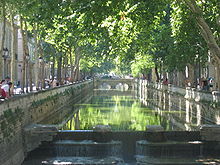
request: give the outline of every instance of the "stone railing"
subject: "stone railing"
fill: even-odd
[[[146,80],[139,80],[139,86],[141,85],[146,87],[146,86],[159,90],[170,92],[182,95],[183,96],[187,99],[191,99],[197,101],[201,101],[214,102],[219,103],[220,101],[220,92],[218,91],[214,91],[210,92],[208,91],[198,90],[194,88],[189,87],[183,88],[177,87],[171,84],[165,85],[164,85],[161,83],[150,83]]]

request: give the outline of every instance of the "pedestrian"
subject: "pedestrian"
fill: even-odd
[[[11,80],[9,76],[6,76],[5,79],[6,83],[9,83]]]
[[[12,86],[13,88],[13,83],[11,82],[8,83],[9,87],[9,97],[12,97],[14,93],[13,94],[13,89]]]
[[[12,95],[11,91],[12,83],[10,82],[1,86],[2,91],[5,92],[4,98],[5,97],[6,98],[10,98]]]
[[[209,90],[212,91],[214,86],[214,78],[210,77],[208,80],[208,82]]]
[[[5,83],[5,80],[2,80],[0,83],[0,99],[5,99],[6,97],[6,93],[4,89],[2,89],[2,87]]]
[[[52,88],[56,87],[57,85],[57,80],[55,79],[51,81],[53,82],[51,84]]]

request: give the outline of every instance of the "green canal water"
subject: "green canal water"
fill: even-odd
[[[213,153],[213,147],[202,146],[200,145],[197,131],[202,124],[208,124],[216,118],[216,114],[206,113],[208,108],[187,100],[182,96],[172,95],[168,93],[162,93],[152,89],[145,91],[128,91],[106,90],[95,90],[92,94],[85,97],[78,96],[77,103],[73,103],[64,107],[39,124],[48,124],[57,125],[61,130],[55,138],[50,142],[45,142],[37,149],[31,152],[22,165],[83,164],[123,164],[127,165],[142,164],[168,164],[197,164],[197,160],[201,158],[206,158],[205,152],[210,159],[209,150],[212,150],[211,154],[219,153],[219,146]],[[167,141],[160,142],[161,138],[158,136],[163,134],[146,134],[145,130],[147,125],[161,125],[167,132]],[[98,125],[109,125],[113,131],[109,133],[95,132],[89,130]],[[150,141],[148,139],[159,138],[159,142]],[[197,143],[191,143],[185,142],[189,139]],[[179,138],[185,141],[175,141],[175,139]],[[209,117],[201,116],[205,114]],[[122,163],[114,163],[119,161]]]
[[[75,105],[80,107],[78,111],[73,118],[66,123],[63,128],[65,130],[90,130],[93,126],[100,125],[107,125],[111,126],[112,130],[117,130],[121,131],[125,130],[142,131],[146,129],[146,125],[162,125],[166,130],[170,130],[170,124],[168,119],[163,118],[155,112],[155,110],[149,108],[142,105],[140,101],[131,96],[120,96],[114,95],[116,96],[99,96],[93,97],[90,104],[81,104]]]
[[[171,131],[198,130],[201,124],[209,124],[209,122],[200,117],[202,116],[198,114],[198,110],[193,107],[190,111],[185,109],[182,107],[175,106],[169,107],[165,103],[162,109],[157,106],[161,103],[153,98],[148,98],[144,100],[145,104],[137,97],[137,93],[135,94],[132,92],[127,92],[125,96],[122,92],[116,92],[116,91],[112,93],[107,90],[102,92],[94,94],[87,98],[82,98],[81,103],[69,105],[65,107],[60,111],[44,121],[41,122],[41,124],[52,124],[59,125],[60,130],[92,130],[94,126],[99,125],[109,125],[113,131],[145,131],[147,125],[160,125],[167,131]],[[174,97],[170,100],[173,101],[178,98]]]

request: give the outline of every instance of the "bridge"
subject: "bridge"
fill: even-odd
[[[130,90],[130,89],[134,89],[134,87],[135,79],[95,79],[94,84],[94,88],[97,89],[103,89],[101,88],[105,87],[103,88],[108,87],[108,89],[116,89],[118,85],[118,87],[126,88]]]

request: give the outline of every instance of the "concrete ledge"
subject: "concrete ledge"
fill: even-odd
[[[146,131],[149,132],[159,132],[164,131],[164,128],[162,126],[158,125],[147,125],[146,127]]]
[[[220,125],[202,125],[200,129],[200,131],[201,139],[205,141],[213,141],[220,142]]]
[[[31,151],[37,148],[41,143],[41,142],[46,141],[51,141],[53,140],[53,136],[57,135],[58,131],[57,127],[52,125],[48,125],[32,124],[25,128],[24,127],[25,139],[25,145],[26,153]]]

